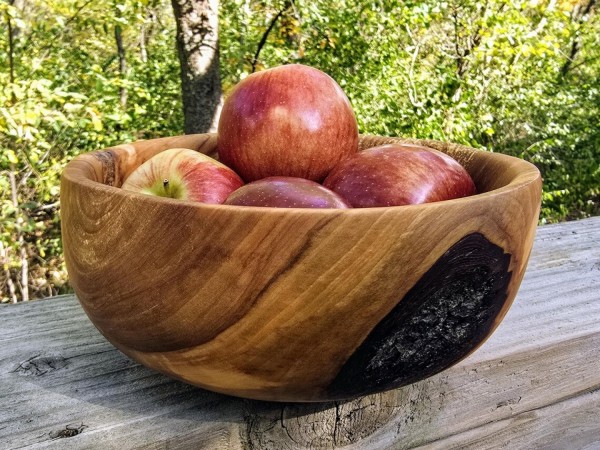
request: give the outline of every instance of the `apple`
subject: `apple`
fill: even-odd
[[[239,188],[228,197],[224,204],[233,205],[290,208],[348,208],[347,203],[332,191],[313,181],[294,177],[269,177],[246,184]]]
[[[350,102],[338,84],[330,76],[315,68],[292,63],[252,74],[237,84],[224,102],[218,125],[217,145],[219,160],[236,171],[247,182],[274,176],[298,177],[320,182],[337,163],[358,151],[358,126]]]
[[[455,160],[444,153],[425,147],[414,145],[389,144],[367,149],[343,161],[332,170],[324,182],[324,186],[337,193],[353,207],[367,207],[394,206],[442,201],[476,194],[476,187],[468,172]]]
[[[130,174],[122,185],[122,189],[158,196],[214,204],[221,204],[234,191],[244,184],[241,178],[232,170],[209,156],[190,149],[180,148],[173,148],[161,152],[146,161]]]

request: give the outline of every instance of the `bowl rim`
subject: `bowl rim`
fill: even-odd
[[[204,203],[186,200],[167,198],[129,191],[94,180],[86,175],[92,164],[88,159],[99,153],[109,151],[120,153],[133,149],[137,153],[136,145],[144,143],[178,137],[193,136],[195,135],[180,135],[144,140],[134,141],[79,154],[66,164],[61,175],[61,179],[98,192],[124,198],[138,198],[151,204],[157,203],[179,205],[184,205],[209,212],[221,211],[226,212],[266,213],[314,215],[319,216],[369,214],[396,211],[416,211],[427,208],[465,204],[476,201],[480,201],[525,188],[534,183],[541,181],[541,175],[538,168],[528,161],[512,156],[496,152],[477,149],[465,145],[442,141],[388,136],[361,135],[361,138],[370,138],[397,139],[399,143],[427,146],[428,142],[443,145],[451,144],[456,150],[477,154],[486,154],[485,158],[495,159],[506,165],[513,165],[516,169],[516,173],[508,183],[495,189],[460,198],[427,203],[395,206],[386,206],[362,208],[287,208],[256,206],[247,206]],[[205,133],[194,136],[216,137],[214,133]]]

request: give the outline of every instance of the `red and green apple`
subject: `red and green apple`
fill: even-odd
[[[205,203],[222,204],[230,194],[244,184],[240,177],[232,170],[216,160],[195,150],[182,148],[173,148],[161,152],[146,161],[130,174],[121,187],[126,190],[157,196]]]

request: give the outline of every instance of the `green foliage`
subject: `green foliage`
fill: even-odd
[[[278,11],[285,11],[260,54],[259,68],[295,62],[316,66],[333,76],[345,90],[351,100],[363,133],[404,136],[452,141],[525,158],[538,166],[544,177],[542,222],[552,222],[600,213],[600,16],[592,7],[591,14],[582,14],[588,4],[588,0],[492,0],[485,2],[470,0],[432,1],[297,1],[293,3],[278,1],[249,2],[239,0],[224,3],[222,42],[228,87],[251,72],[251,63],[259,40]],[[578,50],[571,54],[574,43]]]
[[[338,81],[353,103],[362,133],[417,137],[459,142],[479,148],[516,155],[537,164],[544,177],[542,223],[600,214],[600,16],[593,7],[590,14],[582,14],[589,0],[447,0],[443,1],[351,0],[230,0],[221,2],[220,15],[221,73],[225,92],[252,71],[286,63],[302,63],[321,68]],[[175,46],[175,28],[170,2],[163,0],[69,0],[28,0],[20,10],[0,0],[0,197],[0,301],[22,298],[24,290],[34,297],[68,290],[61,252],[58,211],[60,173],[65,164],[78,153],[131,140],[181,133],[183,123],[180,98],[179,64]],[[125,50],[125,72],[121,70],[115,34],[119,27]],[[261,40],[273,23],[257,60],[253,61]]]
[[[25,297],[25,290],[33,297],[59,293],[68,289],[61,248],[59,214],[59,179],[64,165],[78,153],[137,139],[180,133],[182,118],[178,76],[179,66],[174,43],[174,27],[169,2],[156,0],[140,2],[124,1],[97,2],[52,0],[26,2],[26,10],[19,10],[6,3],[0,3],[0,68],[0,158],[0,265],[0,289],[2,301]],[[114,32],[116,26],[122,26],[126,60],[126,73],[120,73]],[[126,103],[121,102],[121,87],[127,92]],[[24,278],[21,273],[24,263],[29,276]],[[142,37],[147,56],[142,58]],[[11,69],[10,53],[14,56]]]

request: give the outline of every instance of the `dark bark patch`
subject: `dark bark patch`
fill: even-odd
[[[449,367],[466,355],[489,334],[495,318],[506,301],[511,274],[508,269],[511,256],[477,232],[466,236],[450,248],[429,270],[394,308],[371,332],[344,365],[329,387],[329,393],[332,398],[348,398],[383,391],[412,383],[435,374]]]
[[[103,170],[103,178],[102,183],[111,186],[115,186],[116,176],[116,157],[115,153],[109,150],[99,151],[93,153],[96,159],[97,159],[101,162]]]

